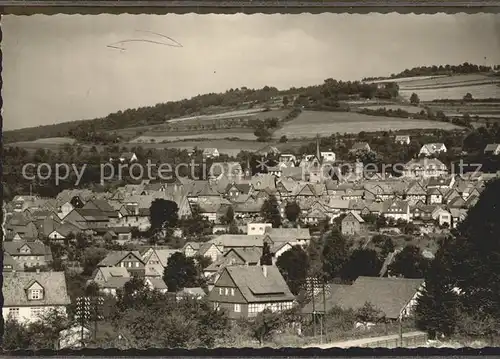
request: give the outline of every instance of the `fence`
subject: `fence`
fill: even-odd
[[[427,334],[423,332],[417,331],[403,334],[402,342],[399,334],[368,338],[359,339],[347,341],[314,345],[308,345],[308,347],[315,347],[324,349],[329,348],[338,348],[361,347],[375,348],[379,347],[383,348],[412,347],[417,347],[425,345],[427,341]]]

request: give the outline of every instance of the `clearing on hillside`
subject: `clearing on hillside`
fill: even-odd
[[[285,123],[283,127],[275,132],[273,136],[278,138],[284,135],[289,138],[315,137],[318,134],[325,136],[334,133],[354,133],[376,131],[419,129],[448,129],[450,130],[460,128],[450,123],[425,120],[419,120],[380,116],[373,116],[350,112],[303,111],[295,120]]]

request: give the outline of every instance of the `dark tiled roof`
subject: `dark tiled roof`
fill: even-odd
[[[267,276],[264,275],[262,266],[230,266],[225,269],[241,292],[247,302],[251,303],[275,301],[291,301],[296,299],[290,291],[284,279],[276,266],[267,266]]]
[[[70,304],[70,299],[67,292],[66,281],[64,272],[7,272],[3,274],[3,286],[4,306],[11,306],[62,305],[66,305]],[[34,282],[38,282],[44,289],[44,296],[42,300],[29,300],[26,291]]]
[[[140,261],[142,261],[142,257],[138,251],[112,251],[97,265],[99,266],[108,267],[115,266],[123,260],[124,258],[130,254],[133,254]]]
[[[367,302],[371,303],[374,307],[380,310],[390,319],[397,319],[401,311],[415,295],[424,282],[423,279],[390,278],[372,277],[360,277],[350,286],[342,286],[328,296],[326,301],[327,305],[327,311],[334,306],[338,306],[345,309],[359,309]],[[322,311],[323,305],[322,298],[318,298],[316,309],[318,311]],[[310,312],[310,304],[303,309]]]

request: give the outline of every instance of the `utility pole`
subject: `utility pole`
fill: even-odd
[[[400,315],[399,320],[399,332],[400,342],[400,346],[403,347],[403,337],[402,320],[402,315]]]
[[[91,315],[90,311],[91,309],[91,303],[89,297],[77,297],[77,305],[75,318],[81,327],[81,333],[80,338],[82,348],[85,346],[84,338],[85,340],[85,332],[84,334],[85,325],[90,321]]]
[[[325,289],[326,291],[325,284],[325,280],[324,278],[322,282],[323,298],[323,316],[322,321],[324,321],[326,318],[326,296]],[[326,329],[323,323],[325,322],[323,322],[322,322],[324,334],[325,334],[325,339],[327,334]]]
[[[313,335],[316,336],[316,318],[315,299],[315,278],[311,278],[310,282],[311,284],[312,291],[312,295],[313,317]]]
[[[104,298],[100,296],[97,296],[93,298],[93,310],[94,330],[94,340],[97,340],[98,322],[98,321],[103,319],[103,317],[101,313],[101,309],[104,301]]]
[[[92,297],[86,296],[77,298],[77,305],[75,318],[81,327],[80,339],[83,348],[84,344],[85,334],[85,326],[89,324],[93,321],[94,323],[94,341],[97,337],[98,321],[102,319],[101,310],[104,300],[101,296],[96,296]]]

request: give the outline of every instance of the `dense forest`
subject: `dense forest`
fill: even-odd
[[[393,74],[389,77],[371,77],[363,78],[363,81],[367,81],[400,78],[420,76],[438,76],[443,75],[466,74],[490,72],[492,69],[495,70],[499,69],[500,65],[490,66],[477,65],[466,62],[464,64],[458,65],[421,66],[410,69],[406,69],[399,73]]]

